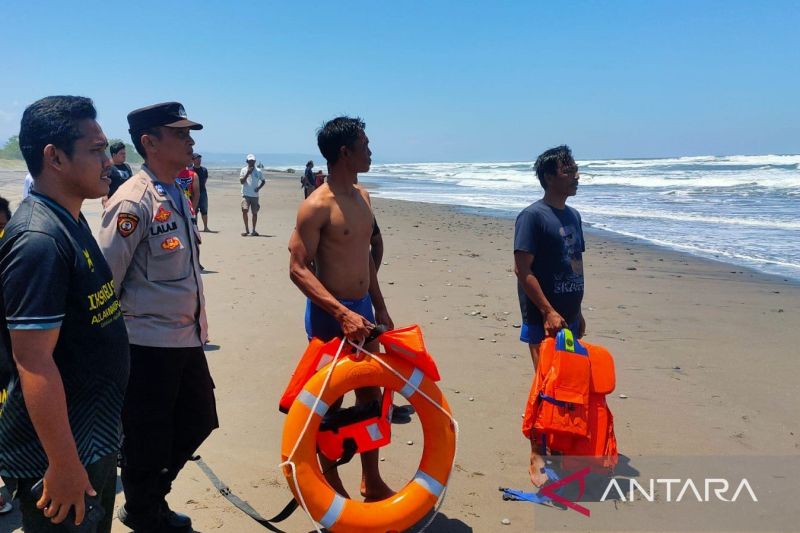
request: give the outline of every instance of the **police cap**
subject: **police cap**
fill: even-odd
[[[165,102],[137,109],[129,113],[127,117],[130,133],[136,133],[154,127],[163,126],[167,127],[180,128],[186,127],[192,130],[199,130],[203,128],[202,124],[194,122],[188,119],[183,105],[178,102]]]

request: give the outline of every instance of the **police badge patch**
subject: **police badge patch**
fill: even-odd
[[[159,206],[159,208],[155,216],[154,215],[154,220],[162,223],[167,221],[171,216],[172,212],[166,209],[162,206]]]
[[[138,225],[139,219],[136,215],[129,213],[119,213],[117,220],[117,229],[119,234],[123,237],[127,237],[133,233]]]

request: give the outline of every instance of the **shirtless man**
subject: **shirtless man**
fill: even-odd
[[[309,299],[306,312],[306,329],[308,336],[327,340],[344,335],[352,341],[359,341],[367,336],[376,323],[392,329],[393,323],[388,313],[378,284],[376,267],[370,254],[370,242],[374,217],[367,191],[357,186],[357,174],[369,171],[371,160],[369,141],[364,132],[365,123],[358,118],[338,117],[326,123],[318,132],[318,147],[327,161],[329,176],[327,182],[310,194],[298,210],[296,227],[289,241],[291,279]],[[375,450],[361,455],[362,469],[361,493],[367,502],[381,500],[395,494],[381,478],[378,467],[379,453]],[[320,456],[321,465],[332,488],[342,495],[348,497],[339,477],[331,462]],[[364,404],[380,398],[380,388],[374,387],[356,390],[356,404]],[[366,345],[368,351],[377,350],[377,341]]]

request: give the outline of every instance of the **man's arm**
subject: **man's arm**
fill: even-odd
[[[309,267],[316,255],[322,229],[328,215],[325,207],[303,202],[298,211],[296,226],[290,238],[289,244],[290,260],[290,278],[301,291],[317,305],[338,320],[346,337],[353,341],[358,341],[368,335],[372,326],[367,319],[345,307],[325,288]]]
[[[377,274],[379,268],[379,264],[383,254],[383,243],[377,223],[376,219],[373,214],[373,231],[370,242],[371,246],[376,235],[375,229],[377,229],[377,236],[380,241],[380,247],[379,254],[380,256],[376,261],[374,253],[374,249],[370,249],[370,281],[369,292],[375,311],[375,317],[378,324],[386,326],[389,329],[394,329],[394,325],[386,307],[378,281]],[[361,194],[371,209],[371,199],[367,190],[359,186]]]
[[[82,523],[84,515],[84,494],[97,495],[89,481],[87,473],[79,458],[71,428],[68,419],[65,392],[59,371],[53,359],[53,353],[61,327],[51,329],[39,330],[12,329],[10,333],[13,354],[20,378],[25,405],[37,434],[47,456],[49,465],[44,477],[44,489],[42,497],[36,504],[39,509],[45,509],[44,514],[55,523],[60,523],[65,519],[71,507],[75,506],[76,524]]]
[[[248,167],[247,169],[243,169],[240,173],[240,184],[244,184],[252,171],[252,169]]]
[[[259,181],[259,185],[256,188],[256,192],[259,192],[262,187],[266,184],[266,180],[263,178],[263,174],[259,171],[258,177]]]
[[[555,336],[560,329],[568,327],[567,323],[563,317],[555,310],[545,296],[537,279],[531,269],[535,255],[518,250],[514,252],[515,268],[515,274],[524,291],[542,315],[545,333],[546,336]]]
[[[376,268],[376,271],[379,271],[382,261],[384,250],[382,235],[378,227],[376,222],[374,222],[374,228],[370,241],[370,252]]]

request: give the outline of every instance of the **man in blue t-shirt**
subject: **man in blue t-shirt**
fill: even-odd
[[[581,337],[586,329],[581,309],[584,287],[582,254],[585,250],[580,213],[566,204],[567,197],[576,195],[579,179],[578,168],[567,145],[546,150],[537,159],[534,168],[544,192],[543,198],[526,207],[518,216],[515,224],[514,255],[522,320],[520,339],[528,344],[534,365],[538,363],[538,347],[546,336],[554,336],[560,329],[568,327]]]
[[[20,146],[35,185],[7,225],[0,249],[0,309],[0,359],[11,375],[0,418],[0,475],[16,483],[25,532],[65,532],[64,519],[80,523],[84,518],[84,496],[97,496],[105,512],[96,531],[110,533],[116,487],[116,459],[121,439],[121,413],[129,375],[128,337],[110,270],[80,210],[84,199],[100,198],[108,193],[110,161],[106,154],[107,140],[96,119],[96,110],[88,97],[57,96],[40,99],[25,110],[21,121]],[[31,493],[32,486],[44,477],[42,497],[37,500]]]
[[[577,210],[566,205],[567,198],[576,194],[579,180],[578,168],[568,147],[564,145],[544,151],[536,160],[534,168],[544,192],[543,198],[526,207],[518,216],[515,223],[514,256],[522,321],[520,340],[528,344],[534,367],[538,364],[540,342],[546,337],[556,335],[560,329],[568,327],[580,337],[584,334],[586,326],[581,310],[584,287],[582,254],[585,250],[580,215]],[[532,441],[530,474],[533,484],[540,487],[548,478],[543,469],[544,461]]]

